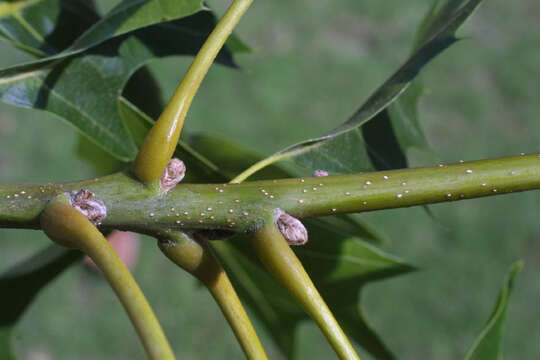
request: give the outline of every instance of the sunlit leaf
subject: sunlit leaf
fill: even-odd
[[[69,46],[86,30],[100,19],[91,0],[30,0],[7,1],[0,1],[0,39],[32,55],[40,57],[55,54]]]
[[[471,348],[466,356],[466,360],[488,360],[503,359],[501,349],[503,331],[506,315],[507,308],[515,279],[517,275],[523,267],[523,261],[518,261],[512,265],[505,279],[497,300],[496,304],[488,321],[474,342]]]
[[[120,160],[129,161],[134,159],[137,149],[118,114],[117,101],[127,80],[135,70],[156,57],[196,53],[215,24],[215,17],[209,11],[203,11],[183,19],[139,30],[129,35],[109,41],[80,56],[70,57],[45,67],[38,62],[25,66],[18,66],[0,70],[0,96],[3,101],[14,105],[45,110],[55,114],[72,124],[86,137]],[[232,54],[225,48],[220,53],[216,61],[233,67]]]

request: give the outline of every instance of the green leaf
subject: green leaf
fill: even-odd
[[[0,313],[0,355],[10,354],[10,334],[12,329],[38,292],[63,271],[83,256],[79,251],[65,249],[55,245],[52,245],[29,258],[0,275],[0,287],[2,294],[0,298],[0,307],[2,310]],[[0,356],[3,360],[5,356]]]
[[[0,358],[6,360],[10,360],[14,359],[11,348],[11,328],[5,327],[0,327]]]
[[[501,345],[504,325],[505,321],[507,308],[509,300],[516,276],[523,267],[523,261],[518,261],[512,265],[504,281],[503,286],[500,291],[496,304],[489,319],[479,335],[474,342],[471,348],[466,356],[466,360],[487,360],[502,359]]]
[[[421,97],[424,92],[424,88],[418,77],[401,96],[385,110],[388,111],[392,127],[396,135],[400,147],[405,151],[411,148],[414,148],[435,159],[435,157],[420,124],[418,117],[418,103]],[[366,125],[370,123],[369,121]]]
[[[319,137],[303,141],[278,152],[267,159],[267,163],[293,158],[298,163],[311,169],[323,169],[336,173],[349,173],[373,170],[374,166],[372,160],[375,150],[362,134],[360,127],[380,114],[375,122],[390,115],[383,111],[398,98],[410,85],[424,66],[456,41],[455,32],[464,21],[470,16],[482,0],[450,0],[443,6],[434,8],[422,25],[417,38],[418,45],[401,67],[370,96],[351,118],[336,128]],[[402,152],[397,149],[390,154],[398,154],[392,161],[404,165]],[[381,154],[380,159],[386,159]]]
[[[196,53],[215,24],[215,18],[210,12],[204,11],[183,19],[142,29],[131,34],[105,43],[80,56],[73,56],[46,66],[39,62],[0,70],[0,96],[3,101],[18,106],[41,109],[55,114],[73,125],[90,140],[121,161],[133,161],[137,150],[117,111],[117,101],[127,80],[137,69],[156,57]],[[225,65],[234,66],[231,53],[227,49],[223,49],[215,60]]]
[[[99,20],[99,18],[92,1],[82,0],[30,0],[8,1],[0,1],[0,39],[32,55],[40,57],[55,54],[69,46],[86,30]]]
[[[111,10],[105,16],[74,43],[63,56],[68,56],[85,50],[113,38],[141,28],[150,26],[156,24],[180,19],[205,9],[202,4],[201,0],[124,0]]]
[[[64,50],[61,54],[56,51],[46,51],[50,56],[37,62],[42,66],[78,54],[114,38],[145,27],[164,22],[180,19],[205,9],[200,0],[124,0],[101,19],[96,16],[91,23],[84,23],[76,24],[77,18],[70,19],[68,25],[73,25],[75,30],[84,25],[83,31],[78,31],[67,45],[72,45],[68,48],[64,47],[49,49]],[[23,0],[19,1],[3,1],[5,13],[19,23],[19,36],[23,41],[14,44],[22,43],[30,49],[40,49],[39,40],[43,40],[41,34],[48,34],[41,26],[54,24],[59,27],[67,16],[59,17],[59,12],[62,7],[70,9],[74,7],[80,8],[73,14],[77,15],[85,13],[83,0],[78,1],[62,0]],[[93,5],[85,5],[94,13]],[[59,33],[68,33],[65,26]],[[31,16],[22,17],[26,12],[31,12]],[[2,12],[0,6],[0,17]]]
[[[138,30],[183,19],[199,12],[210,12],[200,0],[124,0],[103,17],[80,36],[70,47],[59,53],[40,60],[22,65],[20,71],[50,66],[50,64],[84,52],[106,42]],[[249,52],[250,48],[234,35],[231,35],[226,45],[234,52]],[[188,31],[193,30],[192,36],[201,36],[199,27],[192,29],[183,29]],[[160,38],[155,38],[154,41],[161,42]],[[69,4],[69,0],[62,0]],[[28,0],[32,3],[37,1]]]
[[[336,236],[332,229],[316,221],[306,221],[310,238],[308,244],[294,249],[339,322],[343,326],[350,337],[378,359],[393,359],[392,354],[371,328],[362,313],[359,304],[361,288],[368,282],[384,279],[411,271],[412,267],[395,258],[380,251],[359,239]],[[226,242],[219,241],[211,242],[241,296],[264,322],[273,338],[287,358],[293,358],[295,331],[300,321],[308,320],[307,316],[293,298],[266,272],[249,245],[245,243],[249,239],[238,237]]]

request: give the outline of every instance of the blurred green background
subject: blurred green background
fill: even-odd
[[[195,100],[186,125],[186,131],[209,131],[230,137],[266,155],[304,138],[317,135],[344,121],[357,107],[406,57],[418,23],[432,0],[343,0],[338,2],[288,1],[256,2],[238,28],[239,35],[256,50],[253,54],[239,56],[240,72],[218,66],[211,70]],[[365,214],[392,242],[384,249],[422,268],[422,271],[368,286],[363,293],[364,308],[374,327],[400,359],[462,359],[489,315],[506,270],[517,259],[525,259],[525,268],[520,274],[510,303],[504,341],[504,354],[510,359],[535,359],[540,352],[540,319],[536,316],[540,295],[540,226],[538,220],[539,191],[430,206],[436,221],[418,207]],[[539,95],[540,91],[540,3],[535,0],[510,1],[487,0],[459,32],[464,38],[427,67],[422,77],[429,91],[421,100],[420,117],[430,143],[444,163],[540,151]],[[15,330],[15,345],[19,359],[144,359],[143,350],[126,316],[106,283],[79,264],[64,273],[40,294]],[[159,316],[179,359],[234,359],[244,357],[232,334],[210,296],[187,275],[177,269],[157,251],[153,240],[146,238],[142,240],[141,257],[133,273]],[[87,178],[95,174],[93,168],[76,154],[78,135],[71,126],[47,114],[0,104],[0,182],[55,182]],[[47,239],[37,231],[1,230],[0,271],[49,244]],[[298,359],[330,359],[335,357],[315,325],[306,323],[300,327]],[[169,97],[189,63],[190,58],[171,58],[154,62],[150,67],[163,87],[164,100]],[[0,66],[7,66],[29,58],[0,42]],[[281,358],[260,324],[255,322],[271,359]],[[432,165],[420,153],[410,153],[412,166]],[[228,1],[212,0],[209,4],[222,14]],[[117,2],[100,1],[103,10]]]

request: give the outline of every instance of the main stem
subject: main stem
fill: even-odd
[[[49,200],[60,193],[85,188],[94,193],[96,198],[104,202],[107,208],[107,216],[101,225],[101,229],[121,229],[153,234],[158,230],[215,229],[238,231],[246,231],[277,207],[297,218],[378,210],[496,195],[540,188],[540,154],[518,156],[432,167],[302,179],[285,179],[234,184],[180,184],[166,194],[157,195],[128,175],[121,173],[93,180],[60,184],[34,185],[20,184],[0,185],[0,227],[25,228],[40,228],[39,215]]]
[[[145,141],[139,152],[134,165],[134,173],[139,180],[150,183],[158,181],[175,149],[182,129],[184,120],[194,97],[201,83],[217,55],[236,25],[254,0],[235,0],[218,23],[201,48],[177,89],[157,121],[146,137]]]

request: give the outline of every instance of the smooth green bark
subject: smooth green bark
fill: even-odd
[[[121,173],[86,181],[57,184],[35,185],[22,184],[0,185],[0,227],[25,228],[39,228],[39,215],[49,200],[62,192],[79,190],[84,188],[94,192],[95,198],[104,202],[107,208],[107,215],[100,228],[128,230],[154,235],[169,229],[218,229],[238,231],[247,231],[273,209],[279,208],[298,218],[368,211],[466,199],[536,189],[540,188],[540,154],[527,155],[430,167],[317,178],[269,180],[236,184],[180,184],[166,194],[157,195],[128,174]]]

